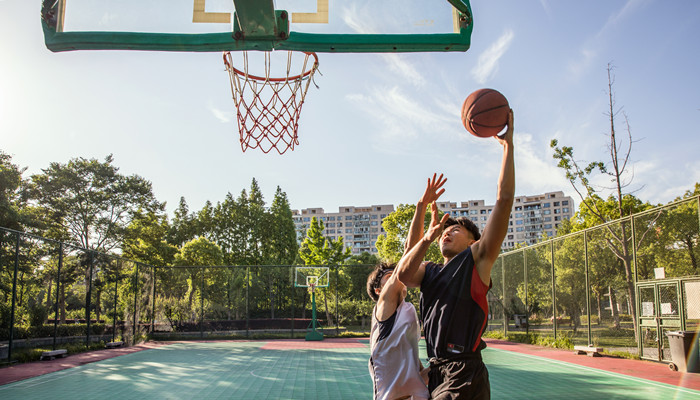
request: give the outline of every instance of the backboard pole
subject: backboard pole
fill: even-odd
[[[315,286],[311,286],[312,296],[312,316],[311,329],[307,333],[305,339],[307,341],[318,341],[323,340],[323,332],[318,331],[317,316],[317,311],[315,297]]]

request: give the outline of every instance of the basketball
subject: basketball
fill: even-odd
[[[499,134],[507,125],[510,108],[508,101],[504,95],[493,89],[486,88],[477,90],[470,94],[463,103],[461,116],[464,127],[472,134],[478,137],[490,137]]]

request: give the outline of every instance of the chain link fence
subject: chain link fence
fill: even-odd
[[[248,338],[261,333],[281,337],[303,337],[311,322],[311,292],[294,285],[295,266],[160,267],[148,265],[16,231],[0,228],[0,345],[10,354],[13,348],[54,348],[70,342],[85,343],[119,341],[135,343],[149,335],[155,338]],[[502,331],[506,335],[535,335],[569,340],[573,344],[594,344],[612,352],[621,352],[659,360],[669,359],[667,331],[697,329],[700,324],[700,223],[697,196],[613,222],[502,254],[493,267],[489,303],[488,330]],[[328,287],[315,290],[317,323],[326,334],[340,335],[347,331],[368,333],[373,303],[366,294],[366,280],[374,265],[329,265]],[[410,288],[407,299],[418,308],[419,291]]]

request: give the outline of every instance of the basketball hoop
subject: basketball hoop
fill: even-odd
[[[298,120],[307,90],[319,64],[317,54],[309,52],[301,52],[304,56],[301,66],[301,73],[291,76],[293,51],[288,51],[287,60],[286,77],[271,77],[271,52],[264,52],[264,77],[250,74],[248,68],[248,52],[243,50],[243,70],[234,67],[231,52],[224,52],[224,62],[229,73],[232,94],[236,107],[241,147],[244,152],[249,148],[258,148],[266,154],[274,148],[280,155],[289,149],[294,150],[294,146],[298,144]],[[309,57],[313,57],[313,63],[309,62]]]

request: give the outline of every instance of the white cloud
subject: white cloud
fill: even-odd
[[[372,18],[365,13],[361,16],[354,3],[348,8],[344,8],[342,15],[343,22],[355,32],[359,34],[374,34],[378,33],[377,30],[372,22]]]
[[[508,29],[500,38],[480,55],[478,59],[477,65],[473,68],[471,72],[475,80],[480,84],[484,84],[494,76],[498,70],[500,58],[505,54],[514,38],[514,33]]]
[[[406,61],[401,55],[393,53],[383,53],[381,56],[388,65],[390,71],[405,77],[404,81],[412,84],[416,86],[423,86],[425,83],[425,79],[417,70],[414,65]]]
[[[628,0],[620,10],[610,15],[603,27],[585,42],[580,52],[579,58],[569,63],[569,70],[573,77],[577,78],[587,71],[594,62],[597,57],[598,52],[607,45],[605,38],[610,30],[616,27],[622,21],[628,17],[633,12],[649,3],[649,0]]]
[[[564,190],[568,192],[571,184],[566,179],[563,171],[557,167],[554,159],[552,159],[552,152],[547,143],[543,143],[535,140],[532,134],[514,131],[516,175],[517,194],[539,193],[554,190]]]
[[[346,96],[346,99],[360,105],[369,116],[377,120],[381,127],[374,136],[376,146],[378,150],[395,152],[404,151],[414,146],[417,138],[424,135],[438,136],[448,134],[454,130],[455,113],[444,113],[440,111],[434,111],[430,109],[430,103],[421,102],[403,92],[399,86],[372,88],[368,94],[354,94]]]
[[[551,9],[548,0],[540,0],[540,3],[546,14],[551,17]]]
[[[233,117],[233,113],[228,111],[223,111],[211,105],[209,107],[210,112],[220,121],[220,122],[225,123],[232,121]]]
[[[103,27],[107,27],[112,26],[114,22],[118,20],[119,16],[115,13],[108,12],[103,14],[98,24],[99,26]]]

